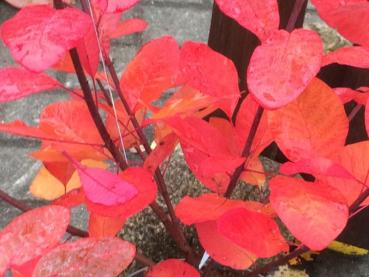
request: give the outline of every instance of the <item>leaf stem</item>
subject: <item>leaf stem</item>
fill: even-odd
[[[14,207],[15,207],[23,212],[25,212],[31,210],[32,208],[23,202],[11,196],[4,191],[0,189],[0,199],[1,199]],[[81,237],[88,237],[88,233],[75,227],[71,225],[68,225],[67,230],[67,232],[73,235]]]
[[[285,29],[289,32],[292,32],[295,28],[296,23],[298,19],[298,17],[306,1],[307,0],[296,0],[291,14],[289,20]]]
[[[155,170],[155,180],[158,186],[159,190],[163,197],[164,201],[166,205],[174,227],[173,231],[175,240],[181,244],[177,245],[187,254],[187,258],[194,263],[197,259],[196,259],[192,249],[189,245],[186,239],[178,219],[175,214],[173,206],[171,202],[165,181],[160,169]],[[103,56],[107,67],[110,74],[116,91],[123,105],[126,112],[130,119],[133,126],[136,131],[139,138],[140,142],[143,146],[147,154],[151,154],[151,149],[147,139],[131,108],[126,100],[120,87],[120,82],[114,67],[108,55],[103,50]]]
[[[258,106],[257,110],[254,117],[249,133],[243,150],[242,153],[242,157],[246,157],[247,159],[250,154],[252,145],[252,144],[256,135],[257,130],[263,114],[264,110],[261,106]],[[230,197],[233,191],[236,186],[239,179],[244,169],[244,166],[246,162],[243,163],[243,164],[238,167],[232,175],[230,182],[228,185],[227,190],[225,194],[225,197]]]
[[[1,199],[16,208],[22,211],[22,212],[26,212],[30,210],[32,210],[32,208],[28,206],[28,205],[21,201],[12,197],[2,190],[0,188],[0,199]],[[67,230],[68,233],[74,236],[83,237],[89,237],[89,233],[76,227],[72,225],[68,225]],[[145,256],[141,254],[136,253],[135,260],[146,266],[151,266],[155,264],[152,260]]]

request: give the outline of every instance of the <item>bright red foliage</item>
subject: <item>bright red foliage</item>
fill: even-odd
[[[122,20],[122,13],[137,4],[139,0],[92,0],[92,15],[72,7],[57,10],[48,5],[26,6],[1,26],[1,37],[17,63],[25,67],[9,67],[0,69],[0,102],[8,102],[47,90],[58,88],[71,93],[70,99],[47,105],[41,113],[38,126],[29,126],[20,120],[0,124],[0,131],[41,140],[41,147],[31,155],[42,162],[42,167],[30,186],[30,191],[38,197],[53,201],[53,205],[35,209],[18,217],[0,232],[0,276],[9,268],[17,276],[118,276],[135,258],[148,266],[147,277],[177,276],[198,277],[201,273],[184,261],[170,258],[155,265],[137,252],[134,245],[115,237],[130,217],[150,206],[192,265],[197,266],[195,249],[191,250],[178,219],[186,225],[194,225],[201,245],[214,261],[237,270],[244,270],[256,263],[259,258],[269,258],[289,251],[289,245],[297,245],[301,249],[322,250],[332,242],[345,227],[349,218],[362,206],[368,205],[369,142],[365,141],[352,144],[346,144],[350,121],[361,106],[366,106],[365,127],[369,134],[369,87],[337,87],[333,89],[317,78],[322,66],[341,64],[365,69],[369,67],[369,36],[365,29],[369,22],[369,2],[365,0],[312,0],[322,18],[355,44],[324,55],[322,41],[314,31],[303,29],[288,31],[280,29],[279,7],[283,1],[271,0],[215,0],[219,9],[258,37],[260,44],[254,51],[247,66],[246,89],[241,93],[239,87],[239,73],[232,61],[203,43],[187,41],[180,45],[169,35],[148,42],[125,68],[119,81],[109,52],[111,39],[145,30],[148,23],[138,18]],[[184,196],[174,209],[166,185],[165,171],[178,144],[193,175],[206,187],[201,195],[195,198]],[[85,204],[89,215],[88,234],[69,225],[69,209]],[[289,161],[274,169],[266,165],[261,153],[274,141]],[[41,72],[49,68],[77,74],[82,87],[66,88],[56,80]],[[235,200],[232,191],[235,187],[242,193],[247,186],[254,186],[256,201]],[[90,237],[65,243],[60,241],[66,231]],[[358,104],[350,115],[345,114],[344,104],[353,101]],[[72,62],[69,50],[75,48],[82,68]],[[309,183],[298,176],[288,176],[306,172],[315,178]],[[86,86],[97,83],[101,86],[94,96]],[[109,77],[99,71],[102,61],[109,67]],[[147,139],[146,126],[154,130],[153,141]],[[286,227],[293,238],[285,238],[279,230]],[[156,203],[158,189],[166,206]],[[136,151],[141,161],[133,160],[132,146]],[[16,200],[6,198],[1,191],[0,197],[12,203]],[[89,74],[87,83],[83,83],[85,73]],[[224,112],[220,119],[217,108]],[[299,13],[295,5],[292,15]]]
[[[10,50],[15,60],[31,71],[39,72],[49,68],[60,60],[66,51],[76,46],[79,40],[85,36],[91,25],[91,22],[88,16],[79,10],[72,8],[68,8],[61,10],[56,10],[47,5],[37,5],[23,8],[16,16],[2,24],[1,35],[5,44]]]
[[[180,260],[174,259],[169,259],[161,262],[151,268],[150,269],[145,276],[148,277],[170,277],[174,276],[183,277],[200,277],[200,274],[190,265]]]
[[[258,100],[259,104],[268,109],[276,109],[284,106],[296,99],[308,85],[311,80],[315,77],[319,70],[321,65],[321,57],[323,53],[323,45],[318,35],[312,31],[301,29],[296,29],[292,33],[282,30],[273,32],[260,46],[256,48],[251,58],[247,73],[247,83],[251,94]]]
[[[35,209],[21,215],[16,218],[1,231],[0,236],[0,274],[4,273],[7,268],[18,265],[19,266],[28,262],[46,253],[60,242],[66,230],[70,217],[69,210],[60,206],[52,206],[52,205]]]

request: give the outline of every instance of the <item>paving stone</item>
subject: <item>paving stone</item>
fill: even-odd
[[[150,27],[147,31],[143,33],[143,41],[146,42],[151,39],[160,37],[166,35],[172,35],[180,43],[187,40],[201,41],[206,42],[208,38],[208,34],[210,25],[211,9],[206,8],[197,10],[193,9],[178,8],[174,9],[170,7],[158,7],[154,6],[150,7],[143,6],[143,18],[149,22]]]

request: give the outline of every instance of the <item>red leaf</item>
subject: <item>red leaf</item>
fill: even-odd
[[[369,50],[359,46],[356,46],[352,47],[346,47],[340,48],[324,56],[322,62],[322,66],[325,66],[334,63],[352,66],[354,67],[365,68],[369,68]]]
[[[234,146],[235,144],[240,154],[245,144],[251,129],[252,123],[259,105],[253,98],[250,94],[244,100],[241,105],[236,117],[235,128],[237,133],[239,144],[232,143]],[[255,157],[259,155],[270,143],[272,143],[273,139],[268,128],[267,116],[264,114],[259,124],[251,149],[251,155]]]
[[[240,25],[254,33],[261,41],[265,40],[269,36],[271,32],[278,29],[280,20],[279,15],[278,4],[276,0],[253,0],[249,1],[237,0],[216,0],[218,7],[227,15],[237,21]]]
[[[119,174],[120,178],[127,182],[133,186],[138,190],[137,196],[126,202],[121,204],[112,206],[108,206],[97,204],[87,200],[87,205],[89,210],[99,215],[110,217],[118,217],[127,218],[139,212],[148,206],[151,202],[155,200],[157,191],[156,185],[153,181],[152,174],[144,169],[142,168],[133,168],[133,167],[124,171]]]
[[[107,4],[106,13],[118,13],[123,12],[135,6],[140,1],[138,0],[107,0]]]
[[[158,120],[167,118],[171,117],[180,116],[184,117],[189,116],[203,117],[209,114],[216,109],[219,103],[215,98],[208,95],[205,95],[198,91],[186,85],[178,91],[171,96],[159,110],[155,112],[151,118],[153,120]]]
[[[172,152],[177,144],[178,140],[177,136],[175,134],[171,133],[160,141],[154,150],[151,152],[147,158],[144,163],[144,168],[151,172],[152,173],[156,172],[155,171],[161,164]]]
[[[263,107],[270,109],[275,109],[286,105],[296,99],[304,90],[320,70],[321,62],[321,57],[323,53],[323,46],[319,35],[313,31],[302,29],[297,29],[290,33],[283,30],[276,31],[260,46],[256,48],[251,58],[247,73],[247,84],[251,93]]]
[[[47,134],[41,130],[37,127],[35,127],[27,126],[23,121],[17,120],[9,123],[1,123],[0,126],[0,131],[15,135],[23,136],[27,137],[36,138],[45,137]]]
[[[133,260],[136,250],[134,245],[118,238],[103,238],[101,239],[87,238],[64,244],[59,246],[42,257],[37,265],[33,274],[34,277],[49,276],[59,276],[63,275],[68,276],[118,276]]]
[[[196,226],[197,233],[201,244],[206,251],[214,260],[223,265],[231,267],[238,270],[243,270],[248,268],[256,261],[257,257],[231,241],[222,235],[218,232],[217,227],[216,221],[209,221],[207,222],[197,223]]]
[[[159,263],[150,268],[150,270],[146,273],[145,277],[172,277],[176,276],[181,277],[200,277],[200,275],[198,271],[190,265],[187,263],[180,260],[174,259],[169,259],[162,261]]]
[[[287,162],[281,165],[279,169],[280,173],[287,175],[291,175],[299,173],[308,173],[314,175],[322,175],[326,176],[344,178],[349,179],[353,179],[353,176],[344,168],[341,165],[330,159],[318,157],[314,157],[312,158],[300,160],[296,162]]]
[[[368,98],[365,108],[365,126],[367,134],[369,134],[369,100]]]
[[[232,153],[232,144],[228,145],[228,138],[215,127],[203,120],[195,117],[188,117],[183,119],[179,117],[175,117],[165,120],[172,128],[179,138],[181,143],[182,149],[187,163],[197,178],[206,186],[210,189],[221,194],[225,193],[231,175],[235,169],[243,163],[245,159],[236,153]]]
[[[135,18],[131,18],[133,19],[128,19],[122,22],[115,28],[114,29],[111,34],[110,33],[111,38],[118,38],[122,36],[129,35],[138,32],[142,32],[148,27],[148,23],[145,21],[141,19]]]
[[[202,93],[215,98],[223,110],[224,110],[230,118],[240,96],[238,85],[238,76],[236,68],[232,61],[224,56],[213,50],[204,43],[197,43],[190,41],[188,41],[183,44],[181,51],[181,56],[180,65],[183,81],[189,86],[200,91]]]
[[[227,212],[217,220],[218,232],[230,240],[258,257],[265,258],[274,256],[284,251],[288,251],[289,248],[286,242],[280,233],[278,226],[270,216],[243,208],[236,208]]]
[[[79,41],[77,45],[77,49],[80,60],[84,68],[90,76],[94,77],[97,71],[100,59],[100,55],[98,42],[96,38],[96,34],[94,29],[92,25],[88,31],[86,35],[84,36],[83,40]],[[68,57],[70,57],[69,54]]]
[[[2,230],[0,234],[0,273],[9,266],[16,265],[21,265],[42,255],[59,243],[59,241],[63,236],[69,223],[70,217],[69,210],[63,207],[51,205],[31,210],[17,217]]]
[[[180,52],[179,47],[175,40],[171,37],[166,36],[158,39],[153,40],[144,46],[132,61],[128,65],[122,75],[120,82],[121,89],[126,95],[129,103],[131,107],[135,107],[137,103],[146,103],[148,104],[155,100],[167,89],[176,85],[178,70]]]
[[[179,138],[181,142],[190,145],[207,154],[211,155],[215,154],[220,157],[227,157],[231,155],[230,150],[225,135],[221,133],[218,129],[211,125],[206,121],[196,117],[189,117],[183,118],[177,117],[173,117],[165,120],[166,123],[170,125]]]
[[[277,144],[290,161],[296,161],[304,159],[308,156],[328,157],[345,145],[346,138],[348,131],[348,120],[342,104],[337,95],[323,82],[318,79],[314,79],[305,91],[301,94],[297,100],[278,110],[268,113],[270,131],[274,137]]]
[[[355,177],[356,180],[322,176],[317,176],[317,180],[327,184],[336,189],[346,198],[347,205],[351,205],[355,201],[359,195],[364,189],[362,184],[368,185],[368,181],[367,178],[369,170],[369,145],[368,141],[365,141],[348,145],[336,151],[334,156],[334,160],[348,171],[351,175]]]
[[[53,201],[53,204],[63,206],[67,208],[71,208],[82,204],[85,203],[85,195],[82,189],[75,189],[69,192],[57,199]]]
[[[232,175],[236,168],[240,166],[245,160],[245,158],[229,155],[230,156],[219,155],[215,152],[215,156],[210,155],[182,142],[181,145],[184,156],[187,163],[192,172],[201,183],[208,188],[213,191],[223,195],[226,191],[230,180],[230,176]]]
[[[74,164],[79,175],[83,189],[88,200],[94,203],[109,206],[111,206],[125,203],[135,197],[138,193],[137,189],[132,185],[124,180],[120,176],[106,170],[97,168],[88,168],[81,165],[76,162]]]
[[[312,2],[317,9],[320,17],[347,39],[354,43],[361,45],[369,45],[369,35],[367,32],[363,32],[367,27],[369,23],[369,3],[365,0],[345,0],[341,1],[329,0],[312,0]]]
[[[346,225],[349,213],[347,204],[343,196],[335,189],[325,184],[317,182],[312,183],[298,179],[280,176],[271,179],[270,186],[271,191],[270,198],[272,206],[294,236],[304,244],[314,251],[319,251],[327,247],[340,233]]]
[[[248,209],[263,212],[263,206],[261,203],[249,201],[233,200],[225,198],[213,193],[208,193],[196,198],[192,198],[188,196],[185,196],[176,207],[175,210],[177,216],[184,224],[189,225],[202,222],[216,220],[225,213],[230,210],[236,208],[246,208]]]
[[[38,93],[47,90],[60,87],[61,85],[58,81],[52,78],[45,74],[36,74],[28,71],[22,68],[12,67],[2,68],[0,70],[0,103],[16,100],[32,94]]]
[[[67,8],[60,10],[56,10],[48,5],[37,5],[35,6],[29,6],[22,9],[12,18],[8,20],[2,25],[1,32],[1,36],[6,46],[10,48],[11,53],[15,60],[32,71],[39,72],[49,68],[60,60],[66,51],[76,46],[79,40],[82,39],[89,29],[91,22],[89,16],[79,10],[72,8]]]
[[[118,217],[105,217],[94,213],[90,213],[88,229],[89,235],[91,237],[99,238],[108,237],[114,237],[122,228],[126,220],[126,218]]]

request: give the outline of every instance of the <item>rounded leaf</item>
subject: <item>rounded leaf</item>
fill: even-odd
[[[73,8],[67,8],[60,10],[56,10],[48,5],[37,5],[26,7],[22,9],[12,18],[4,22],[1,29],[1,36],[5,44],[9,49],[14,59],[25,67],[32,71],[39,72],[49,68],[61,59],[66,51],[76,46],[80,39],[82,39],[89,29],[91,25],[91,21],[88,15],[77,9]]]
[[[10,263],[7,265],[21,265],[43,254],[57,245],[65,233],[70,220],[70,214],[68,209],[60,206],[50,205],[31,210],[17,217],[2,230],[0,234],[0,262],[0,270],[6,262]]]
[[[262,211],[263,207],[261,203],[249,201],[235,200],[228,199],[220,196],[214,193],[208,193],[200,196],[196,198],[185,196],[179,203],[176,207],[175,210],[177,216],[184,224],[189,225],[196,223],[199,223],[207,221],[216,220],[226,212],[232,209],[241,207],[250,209]]]
[[[139,212],[148,206],[151,202],[155,200],[157,192],[157,187],[153,180],[152,174],[148,171],[142,168],[137,168],[131,167],[124,171],[119,174],[121,178],[135,187],[138,192],[136,196],[130,200],[124,203],[118,205],[108,206],[103,205],[91,202],[87,198],[87,205],[89,210],[99,215],[110,217],[114,217],[127,218]]]
[[[157,264],[150,268],[150,270],[146,273],[145,277],[172,277],[176,276],[181,277],[200,277],[200,275],[198,271],[190,265],[187,263],[177,259],[167,259]]]
[[[131,62],[127,66],[121,77],[120,84],[121,89],[127,97],[127,100],[133,109],[139,102],[149,104],[158,98],[165,90],[176,85],[178,71],[180,52],[177,42],[171,37],[166,36],[161,38],[153,40],[146,44],[142,48]]]
[[[323,44],[318,34],[313,31],[302,29],[297,29],[290,33],[284,30],[275,31],[262,45],[256,48],[251,58],[247,73],[247,85],[251,93],[263,107],[270,109],[275,109],[286,105],[296,99],[303,91],[320,70],[322,54],[323,54]]]
[[[303,93],[299,96],[297,100],[282,108],[268,113],[268,121],[271,133],[279,147],[289,160],[296,161],[310,157],[318,156],[323,157],[328,157],[337,152],[337,150],[345,145],[346,138],[348,131],[348,120],[343,105],[338,97],[330,87],[318,79],[314,79]]]
[[[280,21],[279,15],[278,2],[275,0],[247,0],[249,1],[241,0],[216,0],[216,2],[221,11],[239,23],[240,25],[254,33],[260,40],[264,40],[271,32],[278,29]]]
[[[59,246],[42,257],[36,266],[32,276],[34,277],[53,276],[99,276],[114,277],[127,268],[129,264],[133,261],[136,252],[135,245],[117,238],[111,237],[109,238],[96,239],[92,238],[80,239],[73,242],[64,244]]]
[[[257,257],[243,248],[239,246],[218,232],[217,227],[216,221],[209,221],[196,224],[196,228],[199,239],[201,244],[206,251],[214,260],[223,265],[231,267],[238,270],[243,270],[248,268],[256,261]]]
[[[8,67],[6,68],[1,68],[0,71],[0,103],[11,101],[23,98],[24,97],[33,94],[59,87],[61,84],[56,80],[52,78],[45,74],[37,74],[28,71],[22,68],[12,67]]]
[[[87,168],[80,165],[77,168],[81,183],[87,199],[94,203],[101,204],[108,206],[111,206],[125,203],[135,197],[138,193],[137,189],[134,186],[127,182],[119,176],[109,171],[104,169],[94,168]]]
[[[280,232],[278,226],[270,216],[243,208],[236,208],[227,212],[217,220],[218,232],[230,240],[260,258],[266,258],[274,256],[281,252],[288,251],[289,247]]]
[[[219,106],[230,118],[240,96],[238,84],[238,76],[236,68],[232,60],[231,60],[210,48],[207,44],[188,41],[183,44],[181,50],[180,63],[180,67],[183,80],[187,85],[217,100]]]
[[[270,197],[271,204],[283,222],[295,237],[311,249],[315,251],[319,251],[327,247],[341,232],[346,225],[349,213],[345,198],[341,195],[339,191],[325,184],[318,182],[308,182],[299,179],[281,176],[277,176],[271,180],[270,185],[271,192]]]

